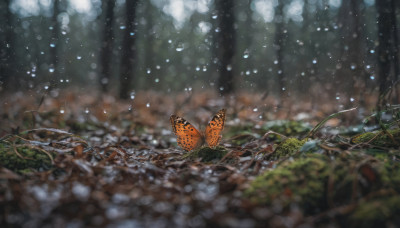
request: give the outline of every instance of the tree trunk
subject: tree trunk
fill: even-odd
[[[392,78],[391,77],[391,58],[392,52],[391,48],[392,38],[392,32],[391,28],[392,24],[391,17],[391,0],[376,0],[375,2],[378,15],[377,19],[378,25],[378,40],[379,44],[377,48],[378,60],[379,84],[379,93],[378,110],[383,107],[386,103],[386,96],[390,86]]]
[[[276,9],[275,18],[275,33],[274,44],[276,51],[276,58],[278,62],[277,65],[278,69],[277,70],[278,86],[280,98],[281,101],[279,103],[281,104],[286,97],[286,89],[288,88],[285,88],[286,84],[286,77],[284,69],[284,62],[283,64],[284,58],[283,53],[284,49],[283,48],[285,44],[286,39],[286,35],[284,34],[283,17],[283,9],[284,5],[280,1]]]
[[[0,45],[0,86],[0,90],[9,90],[15,88],[16,84],[16,73],[15,60],[16,62],[15,53],[16,52],[15,45],[15,35],[13,25],[13,15],[10,9],[10,0],[5,0],[2,4],[6,10],[3,10],[4,16],[2,17],[4,21],[0,22],[2,25],[0,29],[2,39]]]
[[[222,95],[231,93],[234,90],[233,85],[234,68],[232,63],[235,52],[235,39],[236,37],[234,25],[235,20],[234,15],[234,0],[227,0],[225,1],[216,1],[216,9],[218,13],[219,25],[220,30],[217,34],[217,41],[218,63],[217,69],[219,73],[218,88],[218,92]]]
[[[113,39],[114,41],[113,32],[114,8],[116,0],[104,0],[102,3],[102,8],[104,16],[104,25],[102,43],[100,54],[101,60],[101,67],[100,84],[103,92],[108,92],[108,86],[111,72],[110,67],[111,58],[113,49]],[[129,2],[131,1],[126,1]]]
[[[394,72],[395,78],[394,76],[396,91],[396,95],[397,101],[395,102],[399,103],[400,101],[400,88],[399,84],[400,78],[400,70],[399,63],[400,65],[399,58],[399,41],[397,31],[396,9],[396,7],[395,0],[391,0],[391,19],[393,24],[392,24],[393,44],[393,56],[394,68]]]
[[[59,77],[60,71],[59,66],[58,68],[59,60],[58,52],[60,43],[59,41],[60,27],[57,18],[60,13],[60,0],[54,0],[53,5],[53,13],[51,25],[52,29],[51,31],[50,50],[50,56],[51,60],[49,68],[49,72],[53,74],[54,75],[50,78],[54,81],[50,84],[54,84],[57,83]]]
[[[136,16],[137,0],[130,0],[126,2],[126,27],[123,39],[123,50],[121,63],[120,84],[120,98],[125,99],[129,98],[129,92],[136,62],[136,48],[135,43],[136,37],[135,32],[136,34],[136,26],[135,22]]]

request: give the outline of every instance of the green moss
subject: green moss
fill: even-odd
[[[265,172],[264,174],[258,177],[251,183],[250,188],[245,191],[245,196],[250,198],[251,201],[260,204],[270,204],[277,199],[283,206],[287,206],[292,202],[298,203],[304,211],[312,212],[325,207],[325,192],[327,177],[329,174],[329,167],[324,160],[314,157],[310,157],[308,158],[301,158],[295,161],[289,161],[274,170]]]
[[[399,147],[400,143],[400,129],[396,128],[398,129],[394,129],[388,130],[388,133],[392,135],[395,141],[393,141],[391,137],[389,135],[382,131],[374,132],[367,132],[356,136],[351,139],[351,142],[355,144],[364,143],[369,143],[372,145],[383,147]]]
[[[311,126],[309,124],[299,121],[279,120],[274,120],[276,121],[271,121],[267,122],[263,125],[263,129],[276,132],[282,134],[286,136],[296,136],[300,135],[305,134],[311,130]]]
[[[27,146],[25,147],[18,147],[17,150],[22,157],[18,156],[10,145],[4,143],[0,143],[0,164],[5,167],[11,170],[22,174],[31,172],[33,170],[46,170],[52,167],[51,161],[48,155],[39,150],[33,149]],[[54,154],[51,155],[54,156]]]
[[[201,147],[185,154],[183,157],[184,159],[188,159],[192,160],[201,159],[201,161],[205,162],[218,161],[224,157],[227,153],[227,151],[225,147],[219,146],[212,148],[205,146],[206,147]]]
[[[293,156],[303,145],[306,141],[307,140],[301,140],[301,141],[295,138],[289,138],[279,144],[272,156],[271,158],[277,159],[280,158],[289,156]]]
[[[315,214],[333,207],[338,207],[353,203],[357,200],[363,199],[371,193],[378,192],[383,189],[398,192],[400,192],[400,165],[396,162],[384,162],[374,159],[365,159],[365,155],[358,153],[348,154],[344,153],[333,159],[325,155],[313,154],[305,154],[292,160],[287,160],[282,163],[275,169],[264,173],[256,178],[245,192],[245,196],[255,203],[265,205],[271,205],[277,202],[284,208],[288,208],[293,203],[297,203],[305,214]]]
[[[380,199],[376,199],[361,203],[350,216],[350,221],[351,227],[387,227],[394,226],[400,222],[398,216],[400,213],[400,196],[396,196],[386,197]]]

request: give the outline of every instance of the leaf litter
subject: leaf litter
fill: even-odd
[[[309,106],[292,103],[290,112],[294,119],[287,118],[288,110],[273,110],[275,100],[262,98],[253,94],[242,94],[234,98],[223,99],[211,93],[183,94],[167,95],[154,92],[138,93],[134,101],[119,101],[110,96],[99,95],[98,99],[84,94],[71,91],[60,91],[60,97],[36,98],[32,96],[17,96],[1,103],[2,122],[0,140],[0,224],[7,226],[39,227],[44,226],[75,226],[188,227],[222,226],[231,227],[254,227],[258,226],[291,227],[303,225],[312,226],[339,226],[348,225],[368,227],[377,224],[400,225],[395,215],[399,213],[399,207],[392,202],[400,201],[400,155],[394,117],[389,129],[363,134],[363,128],[353,127],[363,122],[356,113],[347,115],[322,105],[318,112],[309,111]],[[212,113],[223,106],[229,109],[222,143],[215,149],[206,148],[187,153],[178,148],[168,120],[170,113],[184,114],[195,123],[205,123]],[[307,122],[295,120],[296,114],[309,114]],[[388,213],[382,214],[377,205],[382,205]],[[210,153],[218,153],[219,147],[223,153],[210,157]],[[40,105],[34,105],[40,99]]]

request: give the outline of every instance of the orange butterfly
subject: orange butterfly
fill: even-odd
[[[221,109],[217,114],[213,116],[212,120],[210,121],[206,127],[205,132],[200,132],[192,125],[184,119],[175,115],[171,115],[170,120],[172,127],[174,132],[177,137],[177,142],[180,147],[187,151],[190,151],[201,146],[206,142],[210,147],[214,147],[218,144],[222,137],[222,135],[220,134],[224,127],[226,109]]]

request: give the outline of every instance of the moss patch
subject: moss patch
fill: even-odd
[[[268,130],[276,132],[282,134],[286,136],[296,136],[300,135],[305,134],[311,130],[311,126],[309,124],[299,121],[278,120],[274,120],[276,121],[270,121],[264,124],[262,128],[266,130]],[[270,136],[273,137],[273,135]]]
[[[289,156],[293,156],[303,145],[306,141],[307,140],[299,140],[295,138],[289,138],[287,139],[281,143],[280,143],[271,157],[271,158],[276,159]]]
[[[298,203],[303,210],[312,212],[320,208],[325,208],[325,199],[324,201],[325,192],[326,178],[329,174],[329,167],[324,161],[318,158],[302,158],[293,162],[287,162],[274,170],[265,172],[264,174],[256,178],[251,184],[250,188],[245,191],[245,196],[250,198],[250,200],[258,204],[270,204],[276,200],[283,206],[287,206],[292,202]]]
[[[211,148],[207,146],[203,147],[201,147],[190,152],[189,152],[182,156],[182,158],[187,159],[193,160],[200,159],[204,162],[218,161],[224,157],[227,153],[228,152],[225,147],[221,146],[218,146],[214,148]]]
[[[30,146],[22,147],[20,146],[16,149],[21,156],[18,156],[11,145],[3,143],[0,143],[0,165],[1,165],[13,171],[18,173],[23,174],[29,173],[30,170],[38,170],[38,171],[51,169],[52,165],[49,156],[41,151],[28,147]],[[50,154],[53,156],[55,154]]]
[[[351,142],[355,144],[364,143],[368,143],[368,142],[373,145],[383,147],[399,147],[400,143],[400,129],[391,129],[393,130],[388,130],[388,133],[392,135],[394,140],[394,142],[392,139],[388,134],[382,131],[374,132],[367,132],[356,136],[351,139]]]
[[[248,197],[254,203],[266,205],[274,205],[278,203],[284,208],[288,208],[293,203],[298,204],[303,212],[308,215],[319,213],[330,208],[343,206],[362,199],[370,193],[379,191],[383,189],[390,189],[400,193],[400,165],[394,162],[382,162],[375,159],[366,159],[362,155],[353,154],[349,155],[343,154],[338,157],[333,159],[325,155],[309,154],[304,154],[294,160],[288,160],[282,163],[275,169],[264,173],[256,178],[245,192],[245,197]]]
[[[351,227],[395,227],[400,223],[400,219],[398,215],[400,214],[400,196],[396,196],[386,197],[382,199],[377,199],[361,203],[350,216],[350,221]]]

